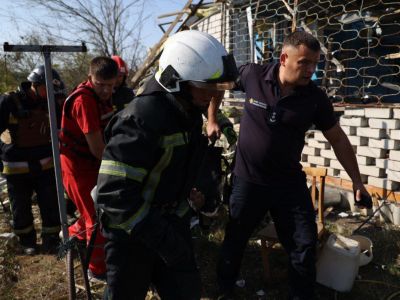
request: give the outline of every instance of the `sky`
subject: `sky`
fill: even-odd
[[[0,35],[0,40],[1,46],[4,42],[15,43],[13,44],[20,42],[20,36],[27,32],[31,32],[35,30],[35,23],[37,19],[44,20],[51,22],[52,21],[45,12],[37,9],[27,9],[28,7],[20,2],[20,0],[0,0],[3,9],[0,12],[0,22],[1,26]],[[145,6],[146,5],[145,13],[148,17],[144,25],[142,37],[143,44],[147,47],[151,47],[159,41],[163,34],[161,30],[156,24],[161,23],[156,19],[159,15],[167,13],[182,10],[188,0],[146,0]],[[197,3],[197,1],[192,2]]]

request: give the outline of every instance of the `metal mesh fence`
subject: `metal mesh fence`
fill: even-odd
[[[335,104],[391,104],[400,102],[400,23],[400,1],[387,0],[238,0],[221,4],[221,10],[197,23],[193,27],[213,34],[224,43],[228,50],[234,54],[238,65],[250,62],[260,63],[278,61],[284,37],[292,30],[292,23],[299,30],[305,30],[317,37],[321,44],[321,58],[313,78],[316,84],[325,90]],[[242,94],[235,93],[232,97],[241,98]]]

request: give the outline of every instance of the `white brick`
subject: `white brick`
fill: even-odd
[[[343,166],[342,166],[338,160],[331,160],[330,163],[330,167],[334,169],[340,170],[344,170]]]
[[[369,147],[385,149],[389,150],[392,149],[399,149],[400,145],[400,141],[393,140],[387,139],[378,139],[380,140],[370,138],[368,144]]]
[[[380,158],[376,158],[375,161],[375,165],[380,168],[384,168],[384,169],[388,168],[388,164],[389,160],[387,159]]]
[[[380,129],[364,127],[360,127],[356,129],[357,135],[357,136],[361,136],[378,139],[386,137],[386,132],[384,129]]]
[[[348,126],[365,127],[368,125],[368,120],[362,117],[357,117],[341,116],[340,119],[340,125]]]
[[[358,116],[362,117],[365,116],[365,110],[362,108],[346,108],[344,112],[345,115],[350,116]]]
[[[361,174],[377,177],[385,177],[385,169],[379,168],[375,166],[371,166],[359,165],[359,169]]]
[[[358,164],[363,165],[374,165],[375,163],[375,159],[371,157],[362,156],[358,156],[358,154],[356,157]]]
[[[329,168],[328,167],[327,172],[328,176],[336,177],[339,176],[340,172],[340,170]]]
[[[370,118],[368,121],[369,127],[373,128],[386,129],[396,129],[400,128],[400,120],[392,119],[380,119]]]
[[[400,109],[393,109],[393,118],[396,119],[400,119]]]
[[[314,134],[314,139],[318,141],[325,142],[327,142],[327,140],[324,135],[323,135],[321,131],[315,131]]]
[[[301,165],[304,167],[309,167],[312,165],[310,163],[306,162],[301,162]]]
[[[320,165],[321,166],[329,166],[329,162],[330,160],[326,158],[318,156],[308,156],[308,157],[307,161],[312,164]]]
[[[400,151],[392,150],[390,151],[389,152],[389,159],[397,161],[400,161]]]
[[[387,151],[387,150],[377,148],[373,148],[364,146],[361,146],[357,147],[357,155],[364,156],[372,157],[377,158],[385,158]],[[400,158],[400,155],[399,156]]]
[[[327,150],[323,149],[322,151],[321,149],[320,156],[331,159],[337,159],[337,158],[333,150]]]
[[[308,155],[310,155],[319,156],[320,154],[321,149],[312,147],[305,145],[307,146],[304,146],[302,153]]]
[[[391,108],[365,108],[365,116],[368,118],[377,118],[388,119],[392,118],[393,112]]]
[[[363,146],[368,145],[368,138],[366,137],[352,136],[348,136],[348,138],[350,142],[353,146]]]
[[[396,171],[388,170],[386,170],[387,176],[388,179],[393,181],[400,182],[400,172]]]
[[[346,135],[355,135],[356,133],[356,127],[345,126],[341,126],[342,129]]]
[[[392,140],[400,140],[400,130],[390,130],[389,135]]]
[[[342,170],[339,175],[340,177],[341,178],[346,180],[350,180],[351,182],[351,179],[347,173],[346,171]],[[363,183],[367,183],[368,179],[368,176],[362,174],[361,177],[362,184]]]
[[[327,142],[320,142],[316,140],[312,139],[308,140],[308,146],[317,148],[322,149],[328,149],[330,148],[330,144]]]
[[[368,179],[368,185],[370,185],[381,188],[391,190],[397,190],[400,186],[400,184],[397,182],[392,181],[386,178],[378,178],[371,176],[369,176]]]
[[[389,160],[388,161],[388,167],[386,167],[390,170],[396,171],[400,171],[400,163],[399,161]]]

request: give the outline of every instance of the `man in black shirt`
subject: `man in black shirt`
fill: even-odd
[[[305,133],[312,124],[323,133],[332,146],[339,160],[353,181],[353,188],[356,195],[356,203],[371,207],[371,198],[362,183],[355,155],[350,143],[335,118],[332,105],[324,92],[310,81],[320,57],[320,46],[318,40],[308,33],[298,31],[291,34],[285,38],[279,63],[266,65],[248,64],[241,67],[239,86],[246,94],[246,99],[236,155],[234,184],[230,202],[230,220],[226,228],[226,233],[217,267],[218,281],[222,294],[221,299],[230,299],[239,270],[243,252],[253,231],[269,210],[274,221],[279,238],[289,256],[290,299],[314,299],[315,266],[317,233],[315,219],[315,215],[306,182],[306,177],[299,162],[304,144]]]

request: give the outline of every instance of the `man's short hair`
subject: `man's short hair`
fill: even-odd
[[[283,43],[283,47],[288,46],[299,47],[297,46],[304,45],[311,50],[317,52],[321,50],[319,41],[312,35],[304,31],[295,31],[286,36]]]
[[[98,56],[98,57],[93,58],[90,63],[89,72],[90,74],[105,80],[116,78],[118,74],[118,67],[115,61],[109,57],[102,56]]]

